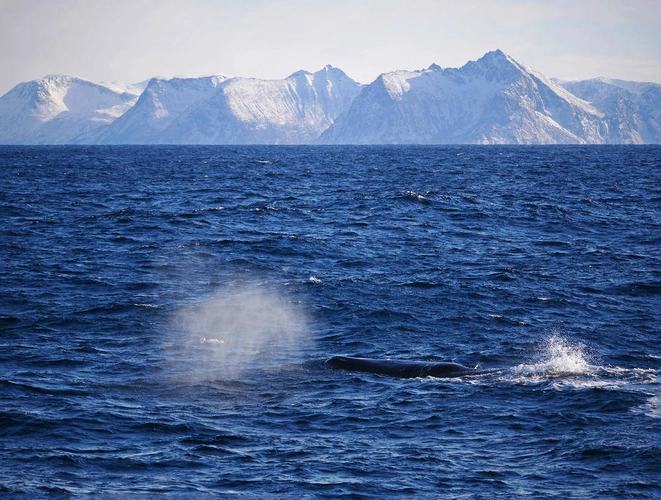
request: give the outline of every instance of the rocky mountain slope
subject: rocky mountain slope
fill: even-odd
[[[589,102],[597,109],[604,114],[609,127],[605,142],[612,143],[638,144],[643,143],[661,143],[661,85],[653,83],[644,83],[599,78],[590,80],[563,83],[562,86],[576,96]]]

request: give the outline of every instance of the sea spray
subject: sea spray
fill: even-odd
[[[557,335],[553,335],[544,342],[539,364],[545,372],[552,374],[584,374],[590,372],[590,359],[585,344],[570,341]]]
[[[554,334],[543,342],[538,352],[536,357],[531,364],[522,364],[515,367],[511,370],[514,374],[531,376],[552,377],[559,377],[569,375],[579,375],[588,374],[592,368],[586,346],[580,343],[570,341],[556,334]]]
[[[179,369],[190,382],[237,379],[243,376],[248,370],[271,369],[299,362],[305,345],[308,343],[306,314],[283,294],[275,290],[260,286],[244,285],[238,288],[220,290],[199,303],[180,308],[175,317],[174,328],[179,337]]]

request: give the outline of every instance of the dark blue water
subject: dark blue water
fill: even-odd
[[[0,496],[195,495],[504,498],[658,498],[661,493],[661,430],[658,375],[661,364],[661,147],[92,147],[2,147],[0,157]],[[503,370],[487,375],[454,379],[406,379],[325,369],[323,361],[335,354],[447,362]]]

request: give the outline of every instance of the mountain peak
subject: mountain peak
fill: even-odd
[[[519,67],[519,63],[510,56],[505,53],[500,49],[496,49],[487,53],[481,58],[476,62],[487,63],[493,65],[513,65]]]
[[[288,78],[297,78],[302,76],[307,77],[305,76],[309,76],[312,74],[308,71],[304,70],[300,70],[291,74]]]
[[[78,80],[78,78],[72,76],[67,74],[49,74],[40,79],[39,81],[58,82],[69,82],[74,80]]]
[[[340,69],[336,68],[329,64],[327,64],[321,69],[312,73],[306,70],[300,70],[295,72],[291,74],[288,78],[297,78],[302,76],[306,77],[311,76],[317,77],[325,75],[333,74],[342,75],[346,76],[344,72]]]
[[[508,55],[504,53],[501,49],[495,49],[495,50],[487,52],[485,55],[486,56],[501,57],[505,57],[505,58],[509,57]]]
[[[319,77],[330,80],[342,79],[346,79],[351,80],[351,78],[345,73],[340,69],[328,64],[320,70],[315,72],[313,75],[316,81]]]
[[[489,82],[504,81],[510,80],[517,77],[523,72],[527,72],[527,68],[520,64],[512,58],[499,49],[489,52],[476,61],[470,61],[460,69],[458,71],[471,78],[482,78]]]

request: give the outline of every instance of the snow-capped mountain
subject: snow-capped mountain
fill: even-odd
[[[215,76],[196,78],[154,78],[142,85],[98,84],[69,76],[52,76],[19,85],[0,98],[0,144],[418,144],[462,144],[661,143],[661,84],[599,79],[560,84],[497,50],[459,68],[442,69],[435,64],[424,70],[384,73],[368,86],[358,84],[339,69],[328,66],[314,73],[299,71],[281,80]]]
[[[588,102],[605,115],[609,128],[607,138],[608,143],[629,143],[633,144],[648,143],[661,143],[661,84],[633,82],[598,78],[590,80],[562,83],[562,86],[573,94]]]
[[[360,89],[360,85],[345,75],[341,70],[327,66],[314,74],[300,71],[283,80],[213,77],[204,79],[152,80],[136,105],[122,117],[103,130],[99,130],[87,138],[86,142],[109,144],[123,143],[162,144],[301,144],[313,142],[343,112],[347,110]]]
[[[6,94],[0,98],[0,144],[62,144],[75,142],[78,137],[90,131],[111,123],[133,106],[137,99],[141,89],[134,87],[122,87],[111,84],[99,84],[66,75],[51,75],[38,80],[19,84]]]
[[[176,78],[170,79],[152,78],[143,92],[133,107],[115,121],[83,137],[78,138],[77,142],[92,144],[147,144],[158,142],[158,137],[173,124],[182,113],[199,103],[208,101],[221,83],[228,78],[222,75],[196,78]]]
[[[385,143],[408,144],[450,144],[457,143],[512,144],[603,143],[607,130],[604,114],[539,73],[518,63],[499,50],[487,54],[477,61],[471,62],[458,69],[442,69],[435,65],[420,71],[398,71],[384,74],[363,90],[346,114],[338,119],[317,141],[323,144],[381,144]]]

